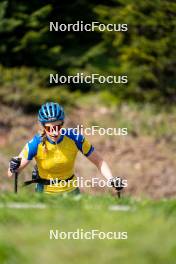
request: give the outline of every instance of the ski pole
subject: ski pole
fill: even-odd
[[[18,191],[18,172],[15,172],[14,175],[14,193],[17,193]]]
[[[117,195],[120,200],[121,197],[121,192],[119,191],[117,191]]]

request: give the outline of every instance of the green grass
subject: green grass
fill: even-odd
[[[34,264],[47,263],[70,263],[74,264],[85,263],[123,263],[146,264],[150,263],[167,264],[175,262],[176,252],[176,242],[175,238],[176,230],[175,220],[176,214],[176,200],[163,200],[159,201],[143,200],[137,201],[130,198],[124,198],[118,201],[116,197],[108,196],[89,196],[84,194],[80,197],[66,196],[45,195],[26,193],[23,191],[19,195],[11,194],[0,194],[0,203],[6,205],[10,202],[41,203],[46,205],[46,209],[11,209],[7,207],[0,208],[0,264],[30,263]],[[115,231],[128,232],[128,240],[49,240],[49,229],[63,231],[75,231],[78,229],[82,229],[86,231],[97,229],[104,232]],[[110,211],[109,207],[116,204],[129,205],[131,210],[126,212],[118,211]]]

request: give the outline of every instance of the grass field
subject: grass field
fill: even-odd
[[[87,111],[88,99],[86,96],[86,101],[82,101],[85,108],[79,108],[80,123],[86,119],[87,125],[96,125],[91,121],[96,119],[96,124],[105,127],[127,127],[129,131],[129,136],[125,138],[111,138],[95,136],[91,138],[92,142],[109,162],[115,175],[121,175],[128,179],[129,187],[124,196],[143,197],[153,197],[160,200],[141,198],[137,200],[129,197],[123,197],[120,201],[115,197],[102,193],[97,197],[82,193],[81,197],[38,195],[32,191],[33,186],[20,190],[19,195],[9,194],[12,190],[12,184],[6,176],[9,158],[19,152],[26,141],[37,131],[33,124],[36,120],[34,116],[29,116],[19,113],[18,122],[13,123],[16,113],[9,108],[1,109],[2,117],[8,116],[9,120],[1,126],[0,147],[0,168],[2,176],[0,180],[0,264],[23,264],[67,263],[76,264],[88,263],[151,264],[174,264],[176,257],[176,227],[175,223],[176,215],[176,199],[162,199],[162,197],[175,197],[175,170],[176,166],[175,159],[175,148],[176,136],[175,117],[176,109],[170,112],[160,111],[155,113],[155,109],[147,105],[142,108],[131,106],[123,106],[117,109],[100,107]],[[81,230],[88,231],[96,229],[105,232],[114,231],[128,233],[128,239],[124,240],[59,240],[50,240],[49,233],[51,229],[65,232]],[[97,171],[85,160],[79,158],[76,168],[76,175],[85,177],[98,176]],[[20,179],[21,183],[31,177],[32,166],[26,169]],[[112,211],[112,207],[120,204],[122,206],[129,206],[129,211]],[[75,110],[69,118],[77,125],[77,111]],[[37,205],[41,208],[15,208],[27,206],[31,207]]]
[[[34,264],[47,263],[70,263],[74,264],[85,263],[105,263],[146,264],[150,263],[167,264],[171,264],[175,263],[176,253],[176,242],[175,238],[176,230],[175,220],[176,214],[176,200],[165,200],[155,201],[143,199],[138,201],[130,198],[123,198],[119,201],[116,197],[108,196],[89,196],[85,194],[76,197],[70,196],[62,196],[34,194],[28,193],[25,190],[18,195],[12,194],[0,194],[0,264],[13,264],[30,263]],[[63,231],[74,231],[81,229],[88,231],[97,229],[104,232],[113,231],[124,232],[128,232],[128,239],[124,240],[73,240],[49,239],[49,229]],[[13,204],[39,204],[45,206],[40,208],[23,209],[9,208]],[[122,205],[129,206],[129,211],[112,211],[111,208],[117,204]]]

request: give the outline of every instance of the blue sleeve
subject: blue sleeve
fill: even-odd
[[[67,136],[72,139],[75,143],[79,151],[80,150],[87,158],[94,150],[94,148],[86,138],[82,135],[78,133],[74,133],[74,129],[67,131]]]
[[[35,157],[36,156],[38,148],[38,146],[41,141],[41,136],[38,134],[36,134],[25,146],[20,154],[20,156],[28,160],[32,160],[34,156]]]

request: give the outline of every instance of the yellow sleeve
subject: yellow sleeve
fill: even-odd
[[[89,141],[85,138],[82,144],[82,153],[86,156],[88,157],[94,150],[94,148]]]
[[[28,155],[29,151],[28,144],[26,144],[22,150],[19,155],[19,157],[24,159],[28,159]]]

